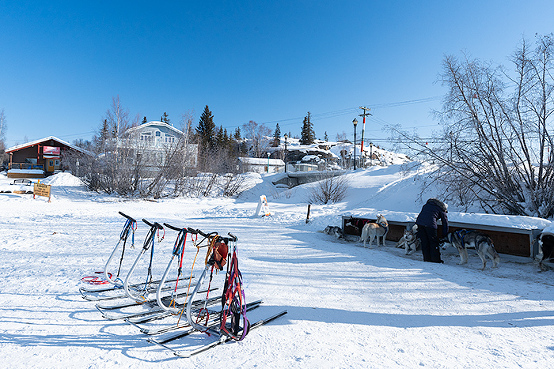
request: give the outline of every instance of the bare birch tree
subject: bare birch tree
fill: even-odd
[[[478,202],[487,212],[548,217],[554,216],[554,144],[552,134],[552,114],[554,110],[554,94],[553,61],[554,41],[552,35],[537,36],[535,47],[531,50],[525,39],[512,56],[513,70],[509,72],[500,67],[465,57],[461,59],[449,56],[444,59],[441,81],[448,89],[440,115],[443,131],[430,144],[398,131],[402,140],[421,154],[425,154],[440,169],[435,172],[434,179],[442,183],[450,200],[462,205]]]
[[[264,157],[269,147],[271,141],[269,137],[271,135],[271,131],[268,127],[263,124],[259,124],[254,121],[250,121],[243,125],[242,132],[244,136],[249,142],[250,152],[251,156],[259,158]]]

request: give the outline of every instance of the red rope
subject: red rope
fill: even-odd
[[[97,276],[86,276],[82,278],[81,277],[81,281],[87,283],[95,285],[100,285],[109,283],[109,281],[102,278],[103,277]],[[113,277],[111,273],[108,273],[109,278]],[[94,272],[97,274],[103,274],[103,272]]]

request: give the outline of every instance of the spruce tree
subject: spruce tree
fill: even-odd
[[[169,117],[168,119],[168,114],[165,112],[164,112],[161,118],[161,122],[163,122],[169,124],[170,122]]]
[[[314,143],[315,137],[315,131],[313,130],[313,126],[310,119],[311,115],[309,111],[308,114],[304,119],[301,133],[300,144],[304,145],[308,145]]]
[[[220,149],[224,147],[225,145],[225,141],[223,128],[221,125],[220,127],[216,129],[216,144],[218,149]]]
[[[273,146],[276,147],[280,145],[281,132],[280,129],[278,122],[276,125],[276,128],[273,136],[274,138]]]
[[[213,115],[209,108],[207,104],[202,114],[196,131],[198,138],[198,143],[200,146],[201,150],[210,149],[214,148],[215,142],[215,125],[213,119]]]
[[[147,123],[147,119],[146,116],[144,116],[142,121],[141,124],[143,124]]]
[[[97,154],[98,153],[104,153],[106,148],[107,143],[111,136],[109,126],[107,119],[104,119],[100,128],[98,135],[95,135],[93,140],[94,142],[94,148]]]

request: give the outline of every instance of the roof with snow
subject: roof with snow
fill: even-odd
[[[245,164],[254,165],[267,165],[269,162],[269,165],[278,166],[284,166],[285,164],[283,160],[279,159],[254,158],[248,157],[239,157],[238,160]]]
[[[5,152],[7,153],[11,153],[19,150],[37,145],[50,140],[53,140],[61,144],[71,148],[84,154],[93,156],[93,154],[87,150],[83,149],[79,147],[69,143],[54,136],[48,136],[48,137],[29,142],[23,144],[17,145],[7,149]]]
[[[164,122],[158,121],[151,121],[147,123],[146,123],[133,127],[129,128],[125,133],[126,134],[130,134],[136,131],[140,131],[145,128],[152,127],[159,127],[166,128],[170,130],[179,135],[183,135],[183,132],[169,124]]]

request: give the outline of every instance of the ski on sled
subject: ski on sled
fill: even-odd
[[[234,339],[231,337],[226,335],[222,335],[216,340],[205,344],[200,346],[193,349],[187,350],[182,348],[178,349],[170,347],[164,343],[159,343],[149,339],[149,342],[155,343],[160,346],[172,352],[176,356],[183,358],[189,358],[193,356],[209,350],[217,346],[227,342]],[[285,310],[273,315],[266,318],[261,319],[255,322],[250,326],[249,331],[260,327],[286,314],[288,312]],[[185,333],[190,334],[198,331],[191,329]],[[180,338],[184,336],[179,337]]]
[[[138,324],[140,323],[134,324],[139,327],[141,332],[148,335],[156,335],[176,330],[182,328],[190,327],[190,324],[183,318],[183,322],[175,324],[148,328],[143,327],[142,329]],[[258,300],[247,304],[247,309],[251,310],[258,307],[262,304],[262,300]],[[210,319],[219,319],[221,315],[221,311],[211,311],[210,314]],[[217,302],[221,303],[221,297],[217,297]]]
[[[143,319],[147,322],[149,317],[153,319],[151,320],[155,320],[156,315],[163,313],[169,313],[162,309],[156,304],[152,301],[142,305],[147,308],[147,310],[136,312],[118,312],[114,310],[110,310],[106,311],[99,310],[104,318],[108,320],[122,320],[129,319],[134,321]],[[221,300],[221,296],[211,298],[208,302],[209,306],[211,304],[219,303]],[[193,306],[198,306],[205,303],[207,301],[203,299],[201,300],[192,301]]]
[[[153,332],[157,329],[155,328],[148,328],[140,325],[143,324],[152,322],[170,317],[175,317],[177,316],[182,317],[182,313],[178,314],[173,313],[162,309],[156,306],[155,314],[144,316],[131,316],[123,319],[128,323],[140,329],[144,333],[151,335],[158,334]],[[221,303],[221,296],[216,296],[208,299],[207,305],[210,306]],[[205,300],[198,300],[192,303],[194,304],[192,305],[199,306],[205,303]],[[186,321],[183,316],[183,321],[186,322]],[[185,307],[181,304],[182,309]]]
[[[98,303],[95,306],[97,310],[101,312],[103,316],[110,315],[117,316],[118,309],[120,314],[126,314],[126,312],[121,309],[143,306],[151,308],[149,310],[154,310],[162,312],[166,310],[161,307],[157,304],[157,299],[153,297],[143,301],[141,304],[133,300],[128,299],[125,301],[116,305],[102,305]],[[203,299],[199,299],[195,301],[191,301],[191,305],[195,306],[207,300]],[[165,297],[169,300],[174,298],[169,296]],[[185,304],[176,304],[184,308]],[[204,293],[208,292],[206,289],[200,292]]]
[[[128,296],[124,296],[116,301],[108,300],[102,300],[96,303],[96,308],[100,310],[110,310],[119,309],[132,306],[141,305],[151,302],[158,302],[158,296],[156,295],[149,297],[146,293],[144,298],[140,301],[128,298]],[[181,290],[179,295],[167,295],[160,298],[160,300],[173,300],[179,298],[185,297],[185,293]],[[207,292],[205,289],[201,292]]]
[[[183,328],[187,328],[162,337],[152,337],[147,339],[148,342],[159,345],[164,345],[170,342],[197,332],[198,333],[206,333],[210,334],[214,333],[209,330],[214,329],[220,324],[221,315],[221,311],[213,311],[212,314],[206,324],[207,330],[203,331],[199,331],[191,326],[189,322],[183,323]],[[249,311],[253,310],[261,306],[262,302],[263,301],[259,300],[248,304],[247,309]],[[168,332],[160,332],[159,335]],[[172,349],[171,348],[164,346],[166,348]]]

